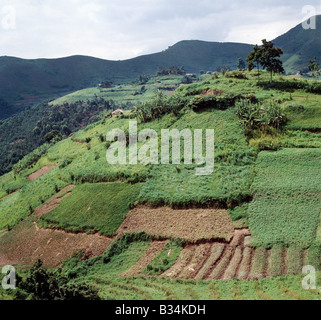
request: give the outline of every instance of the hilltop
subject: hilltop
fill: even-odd
[[[146,55],[123,61],[111,61],[83,56],[75,56],[57,59],[44,59],[28,60],[11,57],[0,57],[0,120],[22,110],[27,106],[41,101],[44,99],[58,97],[77,90],[95,86],[102,81],[112,81],[116,84],[128,83],[143,74],[154,75],[160,66],[168,67],[172,65],[185,66],[187,72],[198,73],[202,70],[207,71],[214,71],[218,66],[229,65],[232,69],[236,67],[236,62],[239,57],[245,59],[253,46],[249,44],[196,41],[182,41],[170,47],[162,52]],[[286,72],[295,73],[299,70],[306,68],[310,58],[321,56],[321,36],[320,32],[321,16],[317,16],[317,30],[303,30],[301,24],[297,26],[284,35],[275,39],[275,43],[285,51],[284,59]]]

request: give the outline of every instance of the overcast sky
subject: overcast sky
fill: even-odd
[[[272,40],[303,21],[309,14],[302,12],[302,8],[306,5],[314,6],[317,14],[321,14],[321,0],[195,0],[38,0],[0,0],[0,56],[5,55],[26,58],[51,58],[62,57],[79,54],[114,60],[120,60],[134,57],[140,55],[161,51],[181,40],[189,40],[193,39],[210,41],[229,42],[258,43],[264,38]]]

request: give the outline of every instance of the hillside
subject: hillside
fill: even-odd
[[[63,95],[70,92],[89,87],[95,87],[102,81],[112,81],[116,84],[125,84],[144,74],[155,75],[160,66],[168,67],[172,65],[185,66],[187,72],[199,73],[200,70],[213,70],[216,66],[225,65],[235,66],[237,58],[241,57],[245,58],[252,46],[240,44],[231,44],[213,43],[201,41],[183,41],[162,52],[143,56],[123,61],[110,61],[84,56],[73,56],[68,58],[27,60],[10,57],[0,57],[0,97],[12,106],[11,110],[1,114],[0,119],[15,113],[25,106],[45,99]]]
[[[253,45],[236,43],[223,43],[199,41],[182,41],[159,53],[146,55],[123,61],[110,61],[84,56],[75,56],[57,59],[45,59],[27,60],[11,57],[0,57],[0,120],[20,111],[26,106],[39,102],[44,99],[57,97],[85,88],[94,87],[102,81],[112,81],[116,84],[128,83],[143,74],[150,74],[154,75],[160,66],[168,67],[172,65],[185,66],[187,72],[198,73],[202,70],[215,70],[217,66],[228,65],[232,68],[236,68],[236,62],[239,57],[245,59]],[[286,71],[294,73],[306,67],[310,58],[316,57],[320,58],[321,52],[320,16],[317,16],[317,30],[303,30],[301,24],[297,26],[284,35],[275,39],[276,44],[282,48],[285,54],[284,58]]]
[[[124,116],[100,119],[66,139],[34,151],[16,165],[12,172],[0,177],[0,258],[1,264],[14,264],[25,280],[28,271],[19,268],[21,264],[30,266],[41,257],[46,268],[62,267],[63,273],[71,283],[92,285],[102,299],[288,299],[317,299],[319,290],[302,290],[302,265],[312,265],[320,271],[321,244],[320,197],[321,125],[320,82],[275,75],[273,84],[269,84],[269,74],[263,71],[259,85],[255,70],[250,72],[235,71],[224,74],[216,74],[198,83],[181,86],[171,96],[159,91],[134,112],[129,110]],[[111,164],[106,161],[106,152],[112,145],[104,138],[111,129],[122,129],[128,140],[129,132],[129,120],[138,120],[138,132],[148,128],[157,132],[160,147],[161,129],[215,129],[215,167],[212,175],[196,176],[195,169],[204,166],[193,161],[191,165],[183,162],[188,155],[181,153],[181,163],[164,165],[148,163],[153,155],[150,141],[136,145],[144,159],[136,165]],[[28,287],[26,292],[19,288],[20,295],[35,293]],[[129,147],[125,142],[125,149],[129,157]]]
[[[283,60],[285,69],[289,72],[295,73],[299,70],[307,68],[309,59],[312,59],[313,57],[317,57],[320,63],[321,53],[321,14],[316,17],[316,29],[304,30],[301,24],[292,29],[285,34],[279,37],[274,40],[276,46],[278,46],[282,48],[284,52]]]
[[[127,84],[110,88],[91,88],[70,94],[50,103],[46,101],[31,107],[0,122],[0,175],[4,174],[11,170],[13,165],[26,155],[46,141],[45,136],[51,132],[57,132],[64,138],[84,127],[100,119],[105,117],[111,112],[119,108],[126,110],[151,98],[155,90],[162,90],[168,94],[172,94],[181,82],[184,76],[169,75],[171,76],[154,77],[150,79],[144,85],[138,82],[133,84]]]

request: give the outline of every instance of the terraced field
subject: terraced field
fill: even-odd
[[[206,240],[220,239],[228,242],[232,239],[234,230],[233,224],[229,215],[226,210],[204,209],[174,210],[168,207],[163,207],[155,209],[141,206],[132,210],[127,216],[124,222],[118,230],[117,235],[119,236],[126,233],[144,232],[151,235],[164,238],[177,238],[184,239],[190,242],[196,242]]]
[[[250,245],[252,239],[249,229],[240,229],[235,231],[232,241],[228,243],[208,241],[198,245],[189,244],[184,247],[179,257],[176,261],[170,268],[160,275],[161,277],[185,279],[204,280],[230,280],[236,278],[242,280],[257,280],[266,278],[277,277],[284,275],[297,275],[302,273],[302,267],[308,263],[310,259],[319,260],[318,269],[320,266],[320,261],[317,253],[313,253],[305,251],[298,247],[294,246],[286,247],[278,246],[268,249],[262,247],[253,249]],[[164,246],[164,242],[153,242],[135,266],[120,276],[135,276],[144,275],[143,271],[153,260],[157,253],[157,247],[160,253]]]
[[[129,121],[135,114],[127,113],[122,117],[104,118],[54,145],[48,146],[44,153],[30,155],[20,163],[16,170],[0,178],[0,265],[23,263],[30,266],[40,257],[46,267],[63,266],[64,272],[73,276],[72,281],[92,284],[99,289],[101,299],[263,299],[319,299],[319,291],[302,289],[302,266],[311,265],[320,271],[321,245],[321,224],[320,219],[321,195],[321,136],[317,116],[308,128],[305,121],[319,107],[320,95],[309,91],[312,87],[321,93],[321,87],[304,80],[291,96],[295,81],[278,79],[278,86],[270,87],[267,74],[262,75],[265,85],[258,86],[254,74],[246,72],[244,80],[215,75],[202,83],[179,87],[175,110],[169,113],[167,98],[162,98],[163,112],[154,122],[148,112],[140,109],[138,130],[153,129],[160,137],[162,129],[215,129],[215,169],[212,176],[195,176],[197,164],[159,165],[152,164],[124,165],[112,165],[106,162],[106,152],[110,145],[106,140],[106,133],[116,128],[129,132]],[[262,108],[277,103],[288,118],[287,130],[271,128],[263,132],[254,130],[249,138],[230,101],[237,96],[262,103]],[[154,111],[159,102],[155,96],[149,105]],[[144,144],[138,143],[138,150],[142,149]],[[303,93],[306,99],[298,99]],[[222,91],[223,96],[214,94]]]

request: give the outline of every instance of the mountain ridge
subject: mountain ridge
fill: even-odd
[[[6,56],[0,57],[0,120],[21,111],[27,106],[49,98],[55,98],[77,90],[95,86],[102,81],[112,81],[118,84],[128,83],[143,74],[155,74],[160,66],[168,67],[172,65],[184,66],[188,73],[198,73],[202,70],[206,71],[211,70],[223,65],[228,65],[235,69],[237,58],[245,59],[254,45],[234,42],[214,42],[199,40],[182,40],[161,52],[148,54],[125,60],[106,60],[94,57],[80,55],[51,59],[28,59]],[[304,30],[300,24],[274,40],[275,44],[284,50],[283,62],[287,72],[294,73],[307,67],[309,59],[315,56],[321,57],[321,29],[311,30]],[[316,16],[317,28],[321,23],[321,15]]]

